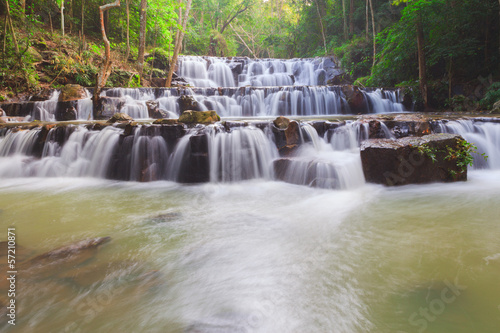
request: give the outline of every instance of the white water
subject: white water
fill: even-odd
[[[474,155],[474,168],[500,169],[500,124],[496,123],[467,120],[458,120],[439,124],[440,130],[445,133],[450,133],[459,134],[465,139],[476,146],[478,154]],[[486,161],[484,159],[480,154],[484,154],[488,157]]]

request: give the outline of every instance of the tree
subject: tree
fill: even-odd
[[[96,86],[94,90],[93,102],[95,106],[97,104],[100,92],[105,85],[109,76],[111,72],[111,64],[110,43],[107,37],[104,22],[104,12],[112,8],[119,7],[120,5],[120,0],[116,0],[115,2],[100,6],[99,9],[100,17],[101,31],[103,39],[105,46],[105,58],[101,66],[96,82]]]
[[[146,34],[147,12],[147,0],[141,0],[140,11],[140,26],[139,39],[138,58],[137,60],[138,64],[138,68],[140,79],[142,84],[143,79],[144,59],[145,48],[146,40]]]
[[[192,0],[188,0],[187,3],[185,12],[184,17],[182,20],[182,29],[178,30],[176,38],[175,43],[174,53],[171,61],[170,62],[169,70],[166,81],[165,86],[170,87],[175,66],[176,66],[178,56],[182,45],[182,41],[184,36],[187,23],[192,2]],[[179,19],[180,21],[182,16],[180,11]]]
[[[130,0],[126,0],[126,52],[125,59],[128,60],[130,53],[130,15],[129,8]],[[82,4],[83,2],[83,0],[82,0]]]

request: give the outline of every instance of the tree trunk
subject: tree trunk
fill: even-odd
[[[69,5],[70,3],[70,7],[69,16],[70,17],[69,24],[69,33],[71,34],[73,30],[73,22],[72,20],[74,11],[73,10],[73,0],[70,0]]]
[[[349,31],[350,35],[353,35],[354,31],[354,0],[350,0],[350,26]]]
[[[19,48],[15,34],[14,28],[13,27],[9,4],[8,0],[5,0],[6,10],[6,18],[8,26],[11,32],[12,38],[14,45],[17,56],[19,53]]]
[[[187,2],[186,9],[184,14],[184,18],[182,22],[182,31],[179,32],[179,37],[176,41],[176,44],[174,49],[174,53],[172,59],[170,63],[169,70],[166,82],[165,87],[169,87],[171,86],[172,78],[175,66],[176,66],[177,60],[181,47],[184,34],[189,16],[189,12],[191,7],[192,0],[188,0]]]
[[[101,31],[103,39],[105,46],[105,58],[101,67],[98,75],[96,81],[96,86],[94,90],[93,102],[95,110],[99,97],[100,93],[103,87],[104,87],[111,72],[111,65],[110,44],[108,39],[107,39],[104,22],[104,12],[112,8],[120,6],[120,0],[116,0],[115,2],[104,5],[99,7],[100,17]]]
[[[373,55],[372,72],[373,74],[373,69],[375,65],[376,61],[376,33],[374,15],[373,4],[373,0],[369,0],[370,10],[371,10],[372,26],[373,44]]]
[[[61,32],[63,37],[65,36],[64,23],[64,0],[61,0],[61,5],[60,9],[61,15]]]
[[[424,107],[427,108],[428,106],[428,93],[426,75],[426,67],[425,52],[424,50],[425,44],[423,28],[421,18],[419,18],[416,25],[417,31],[417,43],[418,51],[419,73],[420,90],[424,103]]]
[[[83,40],[84,32],[84,0],[81,0],[81,32],[82,38]]]
[[[366,7],[365,24],[365,37],[367,41],[369,37],[369,0],[366,0]]]
[[[138,69],[141,82],[141,86],[143,83],[143,77],[144,61],[145,45],[146,37],[147,9],[147,0],[141,0],[140,11],[140,25],[139,40],[138,57],[137,62],[138,60]]]
[[[318,1],[316,0],[314,0],[316,5],[317,12],[320,25],[320,26],[322,37],[324,48],[325,56],[327,53],[326,39],[325,37],[324,28],[321,15],[320,13]]]
[[[499,30],[499,57],[500,55],[500,28]],[[500,9],[499,11],[499,18],[500,16]],[[500,0],[499,1],[499,7],[500,5]]]
[[[20,4],[21,12],[21,19],[24,23],[25,20],[26,10],[26,0],[20,0]]]
[[[348,34],[347,21],[346,10],[346,6],[345,1],[347,0],[342,0],[343,12],[343,21],[344,39],[347,40],[348,38]]]
[[[130,0],[126,0],[126,21],[127,25],[126,36],[126,41],[127,45],[126,52],[125,60],[127,61],[129,57],[130,53],[130,21],[129,8]]]

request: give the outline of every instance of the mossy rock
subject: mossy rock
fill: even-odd
[[[177,119],[158,119],[154,121],[153,124],[168,125],[175,125],[179,123]]]
[[[31,57],[34,62],[39,62],[43,61],[43,57],[42,56],[35,48],[31,47],[29,47],[27,51],[27,54]]]
[[[220,116],[214,111],[195,111],[187,110],[182,113],[179,118],[179,122],[190,124],[212,124],[216,122],[220,121]]]
[[[88,98],[86,89],[83,87],[77,84],[66,84],[61,90],[61,92],[59,96],[59,100],[60,102],[64,102],[78,100]]]
[[[134,119],[128,115],[124,113],[115,113],[107,122],[107,123],[126,122],[133,121]]]
[[[281,116],[279,117],[277,117],[273,122],[276,127],[283,130],[287,128],[290,123],[290,121],[288,118]]]

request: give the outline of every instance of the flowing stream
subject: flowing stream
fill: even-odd
[[[0,129],[0,225],[3,231],[0,241],[7,240],[7,228],[15,228],[17,276],[16,295],[16,326],[5,323],[8,285],[2,275],[7,272],[5,243],[1,243],[0,322],[0,332],[173,332],[200,333],[247,332],[444,333],[497,332],[500,325],[500,242],[499,204],[500,190],[500,123],[483,119],[433,122],[435,132],[459,133],[490,157],[485,161],[478,155],[467,182],[403,186],[391,188],[366,183],[362,172],[359,145],[370,136],[370,125],[359,120],[333,124],[321,133],[310,120],[298,122],[300,147],[287,161],[289,171],[279,176],[275,169],[281,139],[268,119],[248,119],[189,128],[143,124],[130,129],[113,125],[100,130],[84,125],[70,125],[50,128]],[[202,105],[214,103],[223,115],[338,114],[343,102],[339,87],[320,87],[326,65],[316,60],[247,60],[183,57],[180,72],[204,88],[192,88]],[[154,100],[174,115],[178,114],[177,92],[168,90],[109,89],[106,96],[125,99],[122,109],[146,118],[146,101]],[[44,261],[37,256],[84,239],[109,236],[112,240],[93,251],[59,262]],[[397,92],[377,90],[363,92],[368,104],[381,112],[395,112],[400,105]],[[57,98],[54,94],[51,100],[36,105],[42,118],[51,120],[50,106]],[[395,134],[382,121],[379,135],[391,139]],[[84,100],[77,110],[83,119],[91,114]],[[256,86],[276,84],[288,87],[245,87],[250,84]],[[210,87],[241,87],[227,90]]]

